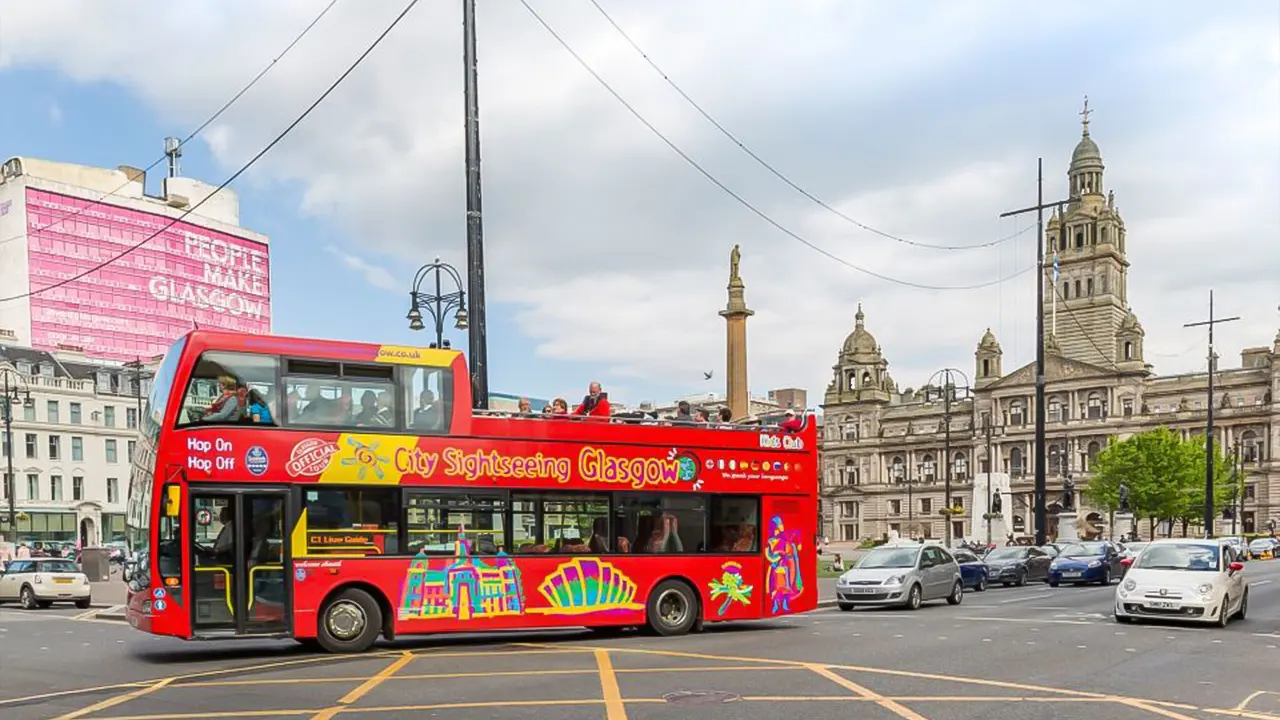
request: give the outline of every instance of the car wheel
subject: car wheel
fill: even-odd
[[[922,600],[922,593],[920,585],[917,584],[912,586],[908,593],[905,607],[910,610],[917,610],[921,606]]]
[[[357,653],[366,651],[376,642],[382,626],[382,612],[376,602],[366,591],[350,588],[340,592],[327,603],[321,611],[317,641],[326,650],[333,653]]]
[[[89,609],[91,606],[91,598],[83,598],[85,599],[75,600],[75,607],[79,609]]]
[[[1004,581],[1006,582],[1002,582],[1002,586],[1007,588],[1012,586],[1012,582]]]
[[[975,592],[984,592],[987,588],[987,580],[985,576],[981,576],[978,581],[977,585],[975,587]]]
[[[1112,584],[1112,580],[1110,567],[1105,567],[1103,572],[1103,576],[1100,582],[1101,585],[1108,586]]]
[[[1055,588],[1059,587],[1060,583],[1058,581],[1054,581],[1050,580],[1048,583],[1050,587]]]
[[[837,606],[840,611],[849,612],[854,610],[855,607],[853,603],[839,602],[838,601]]]
[[[30,586],[23,586],[20,595],[21,606],[27,610],[36,610],[39,605]]]
[[[1114,615],[1116,621],[1123,624],[1129,624],[1133,622],[1133,618],[1128,616],[1124,616],[1117,614]]]
[[[963,596],[963,586],[961,581],[957,581],[954,586],[951,594],[946,598],[949,605],[958,605],[962,602]]]
[[[1236,618],[1243,621],[1246,617],[1248,602],[1248,590],[1246,589],[1241,601],[1240,607],[1236,614]]]
[[[1021,570],[1018,574],[1016,583],[1018,587],[1026,586],[1027,582],[1027,574],[1025,570]]]
[[[1230,603],[1230,596],[1224,595],[1217,623],[1216,623],[1219,628],[1226,628],[1231,620],[1229,611]]]
[[[690,631],[698,619],[698,600],[686,584],[675,580],[668,580],[661,583],[651,592],[647,606],[647,620],[649,628],[656,634],[663,636],[671,636],[684,635]]]

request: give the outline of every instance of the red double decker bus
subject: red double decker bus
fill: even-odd
[[[775,426],[677,426],[670,422],[474,413],[464,358],[456,351],[194,331],[175,342],[157,371],[132,474],[127,518],[134,558],[127,568],[129,622],[141,631],[184,638],[289,637],[335,652],[359,652],[383,637],[442,632],[578,626],[606,629],[643,625],[663,635],[683,634],[709,621],[760,619],[815,608],[817,477],[816,436],[812,417],[795,433]]]

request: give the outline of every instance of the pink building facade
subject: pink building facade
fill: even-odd
[[[238,203],[224,190],[181,221],[175,219],[212,187],[182,177],[165,180],[165,199],[143,195],[144,177],[119,192],[109,192],[131,183],[127,169],[109,171],[24,160],[29,167],[51,170],[36,176],[31,169],[0,184],[0,276],[0,333],[36,349],[73,351],[102,360],[126,361],[161,354],[177,336],[198,326],[264,334],[271,331],[271,283],[269,246],[265,237],[238,227]],[[94,269],[111,258],[119,258],[101,269]]]

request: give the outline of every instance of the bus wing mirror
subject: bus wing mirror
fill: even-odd
[[[166,517],[176,517],[180,515],[181,494],[181,490],[179,486],[174,485],[166,486],[164,513]]]

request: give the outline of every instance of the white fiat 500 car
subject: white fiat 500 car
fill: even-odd
[[[1248,585],[1245,577],[1243,560],[1229,541],[1222,539],[1161,539],[1149,543],[1135,559],[1124,559],[1130,568],[1116,591],[1114,615],[1119,623],[1144,618],[1209,623],[1225,628],[1232,618],[1245,618],[1248,602]]]

